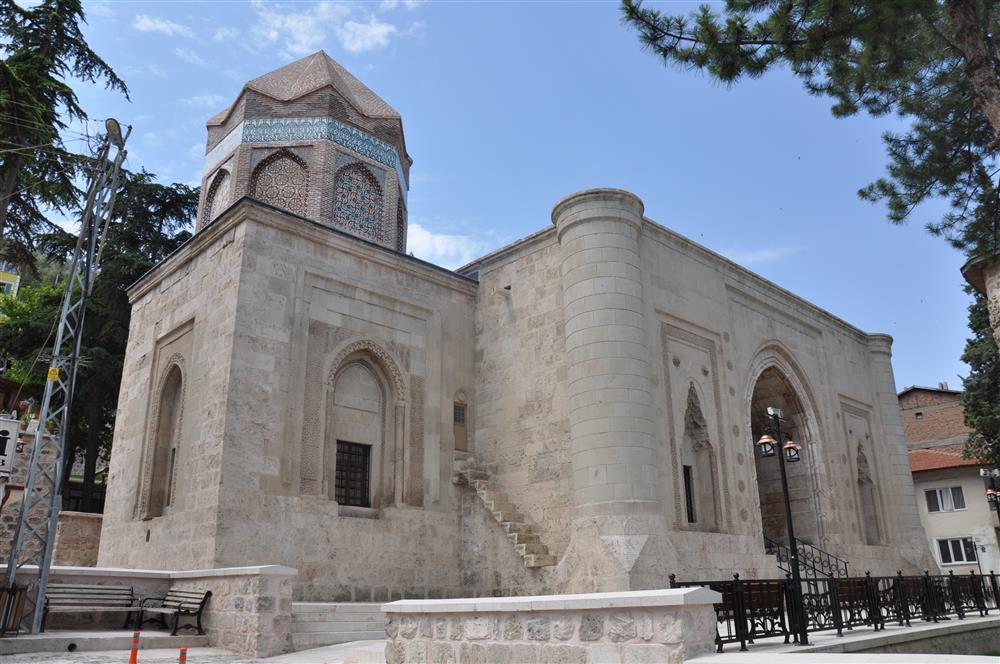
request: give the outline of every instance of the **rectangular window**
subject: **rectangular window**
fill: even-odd
[[[696,517],[694,499],[694,491],[692,473],[692,466],[685,465],[683,468],[683,478],[685,495],[687,519],[688,523],[696,523]]]
[[[455,449],[463,451],[467,449],[467,432],[466,423],[467,415],[466,404],[455,402],[453,405],[453,429]]]
[[[937,541],[941,563],[946,564],[973,563],[977,562],[977,555],[975,543],[972,538],[957,538],[953,539],[943,539]]]
[[[335,500],[341,505],[364,507],[370,507],[369,485],[370,469],[370,456],[371,446],[341,441],[337,441],[335,484]]]
[[[950,512],[966,509],[962,487],[947,487],[925,491],[925,498],[927,505],[928,512]]]

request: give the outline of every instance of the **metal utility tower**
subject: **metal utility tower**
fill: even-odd
[[[86,202],[81,219],[80,231],[70,267],[48,371],[30,463],[28,467],[18,522],[6,571],[4,589],[15,589],[19,569],[27,565],[35,565],[35,570],[23,570],[22,576],[36,575],[36,579],[18,584],[27,587],[26,607],[31,609],[30,633],[40,632],[44,608],[44,600],[52,558],[57,524],[62,501],[61,492],[65,467],[69,416],[80,359],[80,348],[87,302],[98,268],[113,209],[120,169],[126,155],[124,144],[132,130],[129,126],[123,136],[119,123],[112,118],[106,121],[107,130],[91,168]],[[114,160],[109,159],[112,147],[118,148]]]

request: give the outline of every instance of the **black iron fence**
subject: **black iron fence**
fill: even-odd
[[[736,575],[729,581],[677,581],[674,574],[670,576],[671,588],[707,587],[720,593],[723,601],[714,605],[717,618],[717,650],[721,653],[725,644],[739,643],[743,651],[758,638],[783,637],[785,643],[798,640],[800,620],[805,620],[807,632],[836,630],[838,636],[856,627],[870,627],[877,631],[884,629],[887,622],[909,627],[912,621],[936,622],[973,615],[986,616],[992,609],[1000,610],[1000,577],[992,572],[988,575],[931,575],[905,576],[900,572],[895,576],[877,577],[868,573],[863,577],[813,578],[802,580],[804,617],[792,609],[791,579],[745,580]]]

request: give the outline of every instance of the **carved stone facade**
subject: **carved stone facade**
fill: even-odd
[[[296,599],[374,601],[401,598],[665,588],[670,572],[684,578],[775,577],[780,573],[765,541],[785,535],[776,465],[755,457],[753,442],[766,427],[768,406],[782,407],[804,459],[788,469],[798,536],[872,573],[916,572],[930,565],[918,519],[891,366],[891,338],[868,334],[644,217],[642,201],[628,192],[603,189],[578,193],[556,204],[549,227],[452,273],[400,252],[402,179],[408,168],[400,137],[379,101],[318,76],[311,87],[277,77],[317,104],[273,131],[309,133],[318,144],[280,143],[289,133],[246,133],[262,112],[290,113],[270,74],[249,85],[232,109],[210,123],[210,157],[209,170],[229,169],[235,200],[241,187],[259,194],[231,205],[202,226],[190,242],[144,277],[129,291],[133,309],[99,559],[101,566],[200,567],[271,563],[294,566]],[[338,113],[358,117],[384,116],[362,127],[398,155],[356,145],[346,154],[336,124],[314,119]],[[164,381],[173,365],[181,367],[183,403],[169,437],[160,424]],[[151,510],[159,449],[173,449],[169,497],[160,510]],[[242,122],[241,143],[220,127]]]

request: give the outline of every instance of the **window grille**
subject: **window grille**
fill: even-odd
[[[370,469],[370,456],[371,446],[341,441],[337,441],[335,484],[335,500],[341,505],[364,507],[370,507],[369,487]]]

